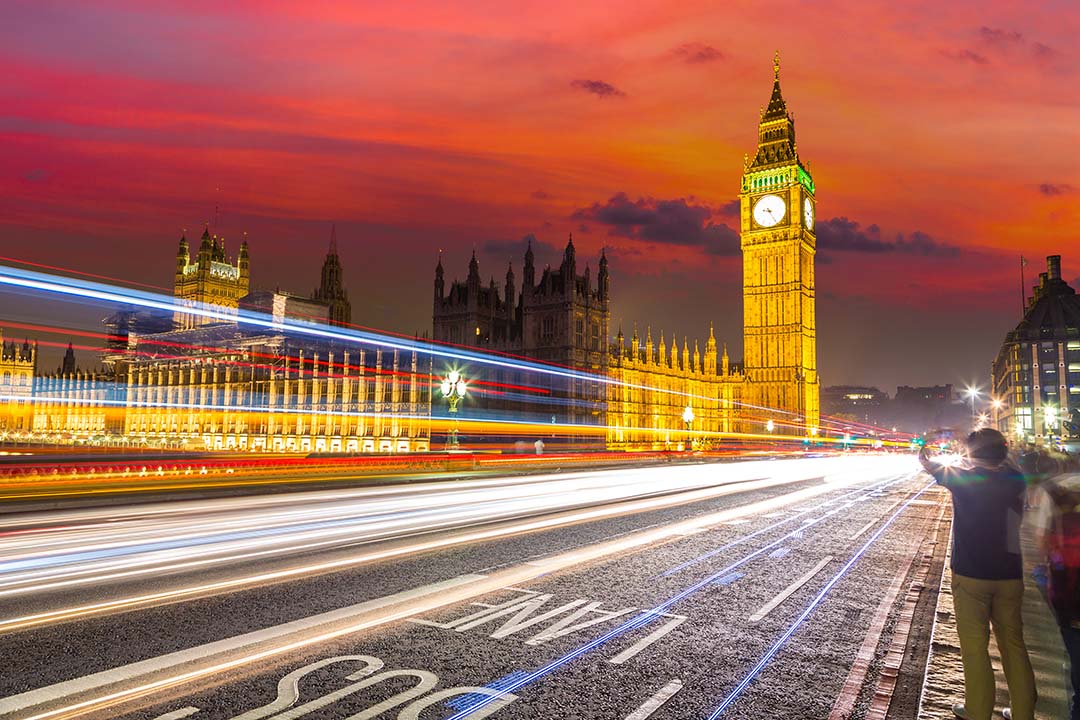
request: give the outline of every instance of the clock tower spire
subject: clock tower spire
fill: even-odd
[[[803,426],[807,431],[819,425],[819,386],[816,363],[816,314],[814,262],[816,247],[814,222],[816,206],[815,187],[811,175],[798,156],[793,119],[789,113],[780,87],[780,60],[778,51],[773,62],[774,81],[769,103],[760,115],[757,153],[745,165],[740,194],[740,233],[743,256],[744,358],[747,377],[747,401],[757,407],[748,413],[752,431],[772,419]]]

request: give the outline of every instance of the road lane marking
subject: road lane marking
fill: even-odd
[[[877,519],[871,521],[848,539],[850,540],[856,540],[882,518],[886,516],[904,501],[904,498],[900,498],[891,504],[884,512],[879,515]],[[910,500],[908,504],[911,504]]]
[[[190,716],[201,711],[199,708],[189,706],[159,716],[154,720],[179,720]]]
[[[875,518],[862,527],[849,537],[849,540],[853,541],[857,539],[866,532],[877,523],[879,518]]]
[[[392,606],[433,595],[439,595],[451,589],[486,579],[484,575],[463,575],[458,577],[294,621],[111,669],[0,699],[0,716],[40,706],[61,699],[149,676],[155,673],[195,661],[207,659],[331,624],[347,621],[351,618]],[[50,717],[50,713],[34,717]]]
[[[609,660],[610,664],[623,664],[637,655],[646,648],[660,639],[687,620],[687,616],[664,613],[661,617],[670,617],[672,619],[662,625],[653,632],[633,645]]]
[[[682,680],[674,679],[662,688],[644,704],[625,719],[628,720],[645,720],[650,717],[653,713],[663,705],[673,696],[683,688]]]
[[[718,586],[725,586],[730,585],[736,582],[740,579],[745,576],[745,573],[739,572],[733,572],[718,579],[713,582],[713,585]]]
[[[778,559],[785,557],[791,552],[791,549],[787,547],[780,547],[775,550],[769,554],[769,558]]]
[[[834,558],[831,556],[827,556],[809,571],[795,581],[748,618],[750,622],[757,622],[762,619],[810,580],[828,564]]]

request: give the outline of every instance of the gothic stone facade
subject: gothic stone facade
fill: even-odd
[[[38,358],[37,345],[26,341],[20,344],[14,341],[5,342],[0,331],[0,432],[29,432],[32,428],[33,409],[31,399]]]
[[[628,347],[621,331],[612,347],[609,375],[615,382],[608,386],[608,448],[618,450],[662,450],[715,447],[719,440],[719,434],[739,431],[740,403],[744,386],[744,375],[731,364],[725,347],[718,361],[716,340],[711,327],[703,356],[696,340],[692,355],[688,340],[684,337],[681,355],[674,335],[669,352],[662,332],[658,348],[654,346],[650,330],[643,346],[635,330]],[[692,415],[684,415],[689,407]]]
[[[501,293],[493,277],[488,285],[482,285],[478,262],[474,252],[465,282],[453,281],[447,290],[441,257],[434,273],[433,336],[436,341],[476,349],[510,354],[604,376],[608,370],[609,304],[610,288],[606,255],[601,254],[598,273],[594,281],[588,264],[579,275],[573,238],[569,238],[559,269],[545,267],[538,277],[531,243],[525,253],[522,285],[519,294],[512,266],[508,269]],[[602,382],[532,373],[526,376],[515,371],[470,367],[472,385],[477,391],[473,401],[492,414],[529,412],[551,416],[558,423],[600,425],[604,423],[605,390]]]

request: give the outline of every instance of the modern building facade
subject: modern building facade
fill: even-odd
[[[746,370],[745,399],[754,406],[775,409],[809,431],[818,426],[820,407],[816,344],[815,252],[816,189],[808,165],[799,158],[794,123],[781,93],[779,53],[774,61],[774,82],[771,97],[760,118],[757,150],[753,158],[745,159],[740,194],[741,245],[743,254],[744,358]]]
[[[1080,295],[1062,279],[1060,255],[1047,256],[1047,270],[1039,275],[1039,282],[1027,300],[1023,319],[1005,338],[992,365],[992,423],[1002,432],[1018,441],[1067,446],[1073,449],[1080,449]]]

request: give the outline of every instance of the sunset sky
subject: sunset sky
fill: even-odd
[[[1080,278],[1080,16],[1075,2],[563,2],[176,2],[7,0],[0,15],[0,254],[168,287],[181,230],[198,237],[208,220],[235,251],[245,231],[251,247],[253,286],[311,293],[334,222],[356,323],[404,332],[430,331],[432,271],[441,248],[448,276],[463,279],[474,247],[484,276],[502,280],[511,259],[519,279],[526,237],[532,236],[539,263],[556,265],[572,231],[580,265],[607,249],[613,277],[613,325],[704,338],[711,320],[735,357],[741,354],[740,260],[734,212],[743,156],[755,149],[758,111],[769,100],[774,50],[781,50],[783,90],[817,186],[819,363],[823,384],[876,384],[892,393],[898,384],[985,382],[999,341],[1020,319],[1020,254],[1030,258],[1029,286],[1049,254],[1062,254],[1066,279]],[[4,318],[32,316],[4,299]]]

